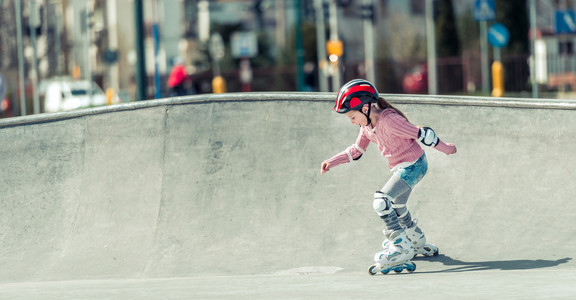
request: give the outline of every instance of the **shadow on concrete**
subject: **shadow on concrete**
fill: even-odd
[[[455,259],[442,254],[434,257],[416,257],[413,262],[422,261],[438,262],[451,268],[437,271],[423,272],[420,273],[432,273],[455,272],[484,271],[485,270],[524,270],[545,268],[554,267],[568,262],[573,259],[569,257],[556,260],[515,260],[493,261],[468,262]]]

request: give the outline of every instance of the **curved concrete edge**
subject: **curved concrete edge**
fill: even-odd
[[[0,120],[0,128],[10,127],[50,122],[121,111],[128,111],[163,106],[186,105],[184,104],[219,102],[276,101],[302,101],[325,102],[334,101],[335,93],[295,92],[252,92],[246,93],[204,94],[133,102],[66,112],[49,113],[25,116]],[[399,104],[453,105],[458,106],[502,107],[536,109],[547,109],[576,110],[576,100],[558,99],[537,99],[503,98],[461,96],[385,94],[380,94],[392,103]]]
[[[84,109],[66,112],[48,113],[18,117],[0,120],[0,128],[26,125],[78,118],[86,116],[103,114],[115,112],[130,111],[155,107],[194,104],[199,104],[221,102],[287,101],[327,101],[334,96],[328,93],[292,93],[270,92],[268,93],[239,93],[209,94],[195,95],[180,97],[165,98],[156,100],[148,100]]]
[[[511,98],[471,97],[473,96],[440,96],[418,95],[384,95],[384,97],[393,103],[406,104],[450,105],[457,106],[501,107],[536,109],[551,109],[572,110],[576,110],[576,100],[562,99],[533,99]]]

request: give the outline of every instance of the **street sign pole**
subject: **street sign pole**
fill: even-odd
[[[488,31],[487,38],[490,44],[493,48],[494,58],[492,65],[492,96],[497,97],[502,97],[505,91],[504,80],[504,69],[503,65],[501,61],[501,54],[500,49],[504,47],[508,44],[509,40],[509,31],[503,24],[499,23],[495,23],[490,26]]]
[[[480,35],[481,57],[482,86],[482,91],[485,95],[489,93],[489,81],[488,42],[487,22],[495,19],[495,0],[476,0],[474,5],[474,9],[473,13],[475,18],[480,24]]]

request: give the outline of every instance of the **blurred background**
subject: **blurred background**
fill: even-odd
[[[337,91],[343,82],[360,77],[373,81],[381,93],[434,94],[528,97],[569,97],[576,88],[576,59],[574,55],[576,0],[95,0],[0,0],[0,96],[2,117],[72,110],[78,108],[193,94],[262,91]]]

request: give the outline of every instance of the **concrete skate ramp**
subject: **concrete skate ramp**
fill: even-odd
[[[390,176],[386,162],[373,144],[360,161],[335,168],[321,177],[319,170],[321,162],[353,143],[359,130],[346,119],[332,111],[334,95],[311,93],[205,95],[145,102],[66,113],[33,116],[0,121],[0,184],[0,282],[31,282],[60,280],[201,277],[217,275],[254,275],[350,272],[365,272],[381,243],[383,224],[372,210],[373,192],[381,188]],[[457,144],[458,154],[449,157],[428,147],[429,173],[415,190],[407,204],[431,242],[439,246],[443,255],[425,260],[417,272],[457,269],[524,270],[552,268],[575,270],[572,259],[576,250],[576,189],[574,174],[576,163],[576,103],[567,101],[386,95],[416,124],[432,126],[443,140]]]

